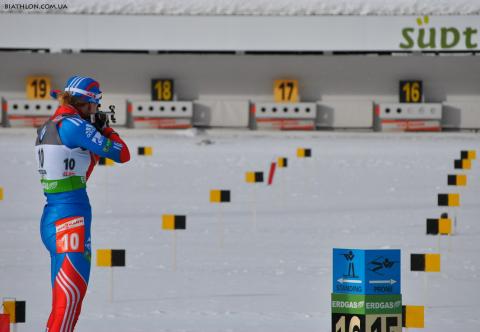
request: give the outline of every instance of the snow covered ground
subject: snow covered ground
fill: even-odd
[[[183,0],[179,1],[163,0],[32,0],[12,1],[0,0],[0,12],[5,10],[4,4],[42,4],[57,5],[57,7],[50,6],[51,10],[42,9],[22,11],[30,13],[35,12],[41,12],[83,14],[159,15],[272,15],[276,16],[305,15],[478,15],[480,11],[480,0],[391,0],[387,1],[381,0],[228,0]],[[65,10],[62,5],[68,5]]]
[[[369,248],[397,248],[402,250],[402,291],[404,304],[426,305],[426,332],[475,331],[480,325],[480,261],[480,167],[477,160],[468,174],[468,187],[457,189],[446,185],[447,175],[454,173],[453,160],[458,158],[461,149],[479,149],[479,134],[294,133],[243,132],[239,131],[173,132],[130,130],[120,130],[134,153],[138,146],[153,146],[153,157],[134,156],[129,164],[96,168],[88,187],[93,209],[93,248],[127,249],[127,267],[114,269],[114,301],[110,303],[108,297],[109,269],[93,266],[88,290],[77,332],[193,331],[284,332],[330,331],[330,295],[332,288],[332,247]],[[40,240],[39,220],[44,202],[36,170],[33,149],[34,131],[30,129],[0,129],[0,186],[4,188],[5,198],[0,204],[0,297],[14,297],[27,302],[27,323],[18,325],[18,331],[41,331],[49,312],[50,300],[49,257]],[[446,210],[436,206],[438,193],[461,192],[457,234],[448,239],[441,238],[442,272],[427,274],[409,271],[409,254],[438,252],[438,238],[425,235],[425,218],[435,218]],[[289,157],[289,168],[280,170],[273,186],[245,184],[245,171],[266,171],[271,160],[279,156]],[[174,233],[161,229],[161,214],[187,214],[187,230],[177,232],[177,270],[173,270]],[[209,203],[209,189],[232,189],[232,203],[220,206]],[[296,147],[312,147],[313,159],[302,160],[295,157]],[[257,200],[257,221],[253,221],[252,198]],[[224,221],[223,249],[221,243],[220,209]]]

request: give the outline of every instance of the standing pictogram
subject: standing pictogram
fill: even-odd
[[[354,260],[355,256],[351,250],[347,253],[341,254],[344,256],[348,263],[348,273],[345,275],[344,273],[344,277],[358,278],[357,274],[356,276],[355,273],[355,269]]]

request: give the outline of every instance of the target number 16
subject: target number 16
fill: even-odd
[[[423,99],[422,81],[400,81],[399,88],[399,98],[401,103],[421,103]]]

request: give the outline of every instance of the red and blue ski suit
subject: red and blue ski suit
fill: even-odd
[[[73,106],[61,106],[51,118],[39,129],[36,144],[38,167],[47,203],[44,208],[40,228],[42,241],[50,253],[51,259],[52,307],[46,328],[47,332],[69,332],[73,331],[79,316],[89,279],[91,260],[91,238],[90,229],[92,216],[91,208],[86,190],[86,182],[90,175],[100,156],[122,163],[126,162],[131,158],[127,145],[111,127],[105,128],[102,133],[98,132],[92,124],[82,118]]]

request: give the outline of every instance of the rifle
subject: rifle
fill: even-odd
[[[115,112],[115,105],[109,105],[108,107],[110,111],[103,111],[99,109],[101,107],[99,107],[95,113],[91,114],[91,123],[94,124],[97,117],[101,119],[103,118],[107,124],[111,121],[112,123],[116,123]]]

